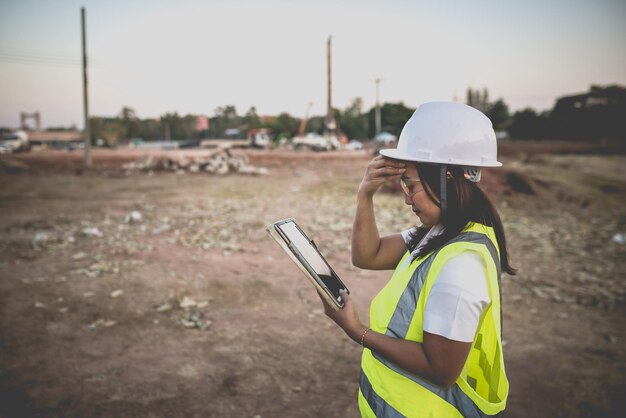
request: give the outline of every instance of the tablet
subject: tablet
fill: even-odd
[[[316,288],[318,292],[326,301],[330,306],[336,310],[343,308],[344,302],[339,293],[341,289],[345,290],[349,295],[349,291],[319,251],[313,241],[307,237],[307,236],[297,224],[293,218],[287,218],[273,223],[266,228],[270,236],[274,239],[301,270]]]

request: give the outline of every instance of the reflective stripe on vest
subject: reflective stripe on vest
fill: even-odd
[[[453,386],[446,389],[437,386],[396,366],[381,356],[366,349],[363,354],[359,399],[359,405],[363,416],[389,417],[406,416],[453,416],[478,417],[499,416],[504,409],[508,392],[508,381],[504,372],[501,349],[500,268],[498,249],[493,229],[483,225],[470,223],[464,231],[437,251],[414,261],[400,270],[395,271],[390,281],[373,301],[370,317],[372,329],[390,336],[419,342],[423,341],[423,317],[426,301],[431,288],[445,262],[464,251],[471,250],[478,252],[485,262],[491,303],[483,312],[475,338],[462,373]],[[407,252],[398,265],[402,267]]]
[[[414,272],[408,285],[404,291],[388,326],[386,334],[397,338],[405,338],[411,319],[415,311],[416,305],[427,274],[434,259],[438,252],[436,251],[427,256],[427,257]],[[459,235],[450,241],[446,245],[456,242],[469,242],[478,243],[486,245],[493,259],[497,269],[498,275],[498,287],[500,290],[500,266],[498,253],[494,245],[486,235],[474,232],[464,232]]]

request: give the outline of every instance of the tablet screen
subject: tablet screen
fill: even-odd
[[[286,222],[277,226],[293,244],[298,250],[303,257],[332,293],[336,300],[339,300],[339,290],[344,287],[341,282],[316,249],[303,234],[294,222]]]

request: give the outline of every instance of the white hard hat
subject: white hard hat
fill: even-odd
[[[420,105],[415,111],[403,128],[396,149],[384,149],[380,151],[381,155],[395,159],[429,163],[475,167],[498,167],[502,165],[497,159],[497,147],[495,134],[490,119],[478,110],[465,104],[450,102],[431,102]]]

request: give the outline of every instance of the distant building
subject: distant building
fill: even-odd
[[[610,86],[604,87],[596,86],[592,86],[589,93],[562,97],[557,100],[554,110],[557,111],[568,108],[573,109],[589,108],[597,106],[612,107],[624,107],[626,104],[626,88],[618,86]]]
[[[550,115],[550,123],[553,136],[557,138],[574,139],[613,139],[626,140],[626,92],[626,88],[615,85],[604,87],[593,85],[588,93],[562,97],[558,99]]]

